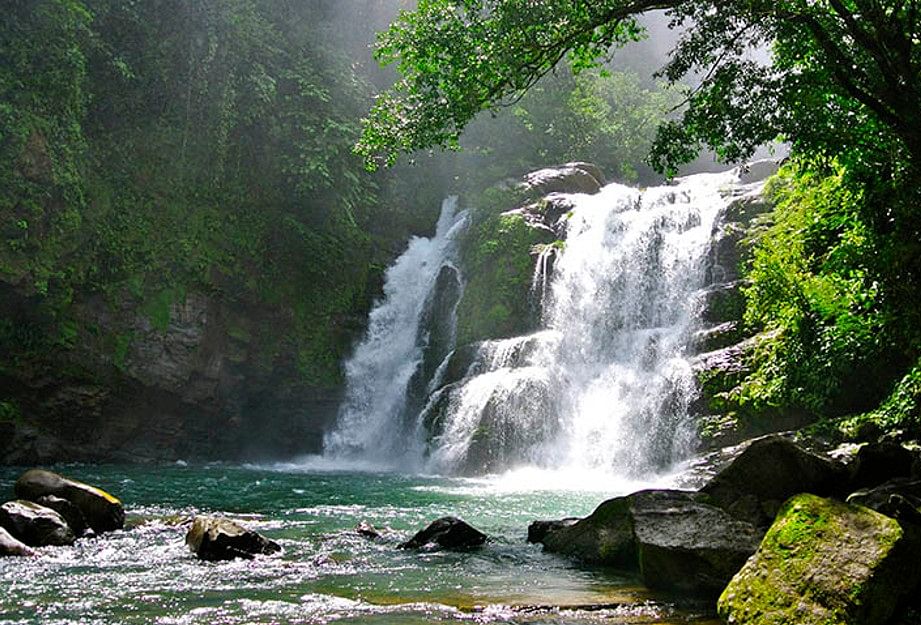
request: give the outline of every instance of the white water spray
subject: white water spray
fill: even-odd
[[[418,456],[415,441],[407,439],[415,424],[404,424],[404,412],[410,380],[419,367],[423,356],[423,347],[420,335],[421,320],[427,303],[431,298],[440,270],[454,257],[456,233],[463,228],[465,214],[456,215],[457,197],[444,200],[435,235],[431,238],[412,238],[407,249],[386,272],[383,298],[372,310],[366,335],[346,364],[346,394],[335,429],[328,433],[324,442],[324,455],[337,460],[370,462],[384,466],[398,466]]]
[[[406,402],[413,378],[424,368],[420,337],[439,270],[455,258],[454,237],[465,221],[454,216],[455,204],[446,202],[435,238],[415,240],[387,273],[384,298],[372,311],[368,333],[347,365],[348,392],[336,429],[326,437],[326,456],[333,459],[370,461],[389,467],[443,473],[478,474],[533,470],[647,480],[690,454],[695,440],[687,410],[696,390],[687,351],[697,322],[706,275],[706,261],[716,220],[728,203],[725,188],[738,182],[737,173],[691,175],[675,185],[639,190],[613,183],[595,195],[573,195],[565,246],[548,246],[538,257],[531,291],[540,303],[543,329],[531,335],[481,343],[466,377],[441,386],[449,357],[436,363],[434,375],[422,382],[424,401],[416,407]]]
[[[598,472],[637,477],[653,475],[690,454],[694,438],[687,411],[696,390],[687,352],[696,321],[714,223],[727,202],[720,189],[736,181],[735,173],[699,175],[680,180],[677,185],[640,190],[614,184],[593,196],[575,195],[565,248],[556,255],[548,288],[542,288],[547,277],[547,256],[538,261],[533,288],[542,292],[545,330],[531,336],[484,343],[480,350],[480,367],[439,402],[439,415],[422,415],[433,427],[427,468],[434,472],[487,473],[531,466],[581,473]]]

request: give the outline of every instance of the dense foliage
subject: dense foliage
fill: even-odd
[[[409,230],[426,228],[433,211],[407,206],[426,190],[396,186],[394,174],[371,178],[351,149],[359,133],[358,121],[373,88],[353,64],[326,18],[325,3],[269,3],[250,0],[128,3],[106,0],[29,0],[7,6],[0,34],[0,217],[0,279],[31,299],[35,309],[16,320],[5,310],[0,336],[7,357],[2,366],[15,368],[74,342],[75,336],[94,332],[74,310],[75,301],[101,295],[115,311],[133,300],[156,327],[166,328],[172,304],[193,291],[217,296],[241,307],[263,307],[292,320],[265,341],[266,354],[293,353],[304,378],[318,384],[335,383],[350,337],[343,329],[343,317],[359,316],[369,303],[369,276]],[[132,338],[105,327],[116,365]],[[372,221],[371,212],[386,196],[388,203]]]

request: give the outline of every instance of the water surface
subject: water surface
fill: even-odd
[[[98,538],[81,540],[73,547],[42,548],[39,559],[0,559],[0,623],[85,624],[134,623],[227,625],[249,623],[309,624],[496,623],[706,623],[710,607],[647,591],[628,576],[607,570],[583,570],[524,541],[530,520],[588,514],[602,499],[631,489],[632,485],[586,477],[577,491],[554,481],[552,474],[534,472],[481,480],[384,474],[307,471],[293,465],[266,467],[228,466],[106,467],[71,465],[56,470],[105,488],[126,502],[129,529]],[[199,513],[223,513],[277,540],[284,548],[282,556],[224,563],[205,563],[196,561],[183,543],[189,517]],[[433,519],[448,514],[460,516],[494,538],[485,548],[468,552],[421,553],[398,550],[396,545]],[[362,539],[352,529],[364,519],[382,530],[386,538],[378,542]],[[13,482],[22,469],[0,468],[0,493],[11,499]]]

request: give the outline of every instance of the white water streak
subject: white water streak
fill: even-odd
[[[422,351],[418,339],[420,320],[441,268],[453,256],[456,233],[463,227],[464,214],[456,215],[457,197],[445,199],[434,238],[412,238],[407,249],[386,272],[383,298],[372,310],[366,335],[346,364],[346,398],[340,410],[336,428],[327,435],[324,442],[324,455],[344,460],[361,458],[364,462],[378,462],[384,466],[399,464],[399,457],[411,455],[413,441],[406,441],[407,432],[402,423],[408,383],[422,360]]]

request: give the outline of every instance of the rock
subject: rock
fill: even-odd
[[[80,510],[74,504],[67,500],[62,498],[48,495],[37,499],[35,503],[55,511],[65,520],[77,538],[83,537],[88,527],[85,518]]]
[[[71,545],[75,540],[75,536],[65,520],[55,511],[29,501],[19,500],[5,503],[0,508],[0,525],[17,539],[32,547]]]
[[[736,344],[743,339],[742,328],[742,324],[738,321],[728,321],[712,327],[695,332],[693,339],[693,344],[694,350],[698,353],[706,353],[726,348]]]
[[[702,294],[703,302],[700,318],[705,322],[714,324],[741,320],[745,311],[745,298],[741,291],[742,281],[736,281],[727,283],[717,284],[706,289]]]
[[[588,163],[575,162],[539,170],[530,173],[525,176],[522,185],[525,190],[535,197],[540,197],[555,193],[580,193],[593,194],[599,192],[604,181],[603,175],[598,167]]]
[[[256,532],[245,528],[231,520],[223,518],[199,516],[195,518],[186,536],[186,543],[199,559],[210,561],[232,560],[236,558],[251,559],[258,555],[271,555],[281,551],[281,547],[273,541],[267,539]]]
[[[572,526],[580,520],[578,517],[571,517],[559,520],[541,520],[533,521],[528,527],[527,543],[542,543],[544,539],[549,532]]]
[[[856,489],[875,486],[896,478],[907,478],[911,476],[914,454],[899,443],[888,442],[872,443],[865,445],[859,449],[853,466],[852,488]]]
[[[739,269],[743,260],[746,256],[742,243],[748,231],[741,224],[733,223],[723,223],[717,227],[712,237],[711,250],[708,261],[707,276],[707,284],[714,284],[731,282],[739,279]]]
[[[552,529],[545,534],[542,541],[548,551],[574,556],[587,563],[607,565],[630,570],[639,570],[645,584],[652,587],[707,593],[718,593],[757,548],[760,534],[755,527],[732,517],[722,510],[702,502],[703,497],[695,492],[649,490],[604,502],[588,517],[570,526]]]
[[[847,497],[847,503],[864,506],[896,519],[921,525],[921,480],[897,479],[872,488],[858,490]]]
[[[417,414],[425,407],[426,399],[431,391],[441,386],[445,371],[449,365],[445,360],[452,352],[454,337],[455,322],[454,313],[461,294],[461,280],[457,269],[450,265],[443,265],[440,270],[433,290],[424,304],[417,339],[417,344],[421,351],[422,359],[407,385],[406,395],[406,410],[408,414]]]
[[[361,536],[373,540],[377,540],[382,537],[379,531],[372,525],[366,521],[361,521],[355,528],[356,533]]]
[[[741,184],[746,185],[764,181],[771,176],[775,175],[780,167],[780,161],[772,159],[762,159],[741,165],[738,169]]]
[[[124,509],[120,500],[100,489],[46,470],[32,469],[24,473],[17,481],[14,487],[17,498],[33,501],[45,496],[54,496],[67,500],[76,506],[83,515],[88,525],[97,533],[116,530],[123,528],[125,516]]]
[[[762,183],[746,184],[733,187],[729,192],[729,202],[720,217],[721,223],[737,223],[747,227],[753,226],[756,218],[770,213],[773,207],[763,192],[764,187]]]
[[[31,548],[15,538],[4,528],[0,526],[0,557],[19,556],[33,556],[38,555]]]
[[[803,493],[785,503],[756,553],[732,580],[718,600],[719,616],[730,624],[762,625],[777,624],[818,625],[843,624],[880,625],[889,619],[900,601],[916,592],[921,575],[917,562],[921,554],[921,542],[915,533],[902,528],[897,521],[866,508],[842,503]]]
[[[417,533],[409,540],[399,545],[400,549],[419,549],[431,545],[446,549],[464,549],[478,547],[484,544],[488,539],[487,535],[474,528],[465,522],[457,518],[448,516],[435,520],[425,528]]]
[[[783,501],[796,494],[808,492],[820,495],[844,495],[847,483],[847,472],[843,465],[805,450],[789,439],[774,435],[756,439],[725,468],[700,490],[710,497],[711,502],[741,519],[759,526],[768,526]]]

